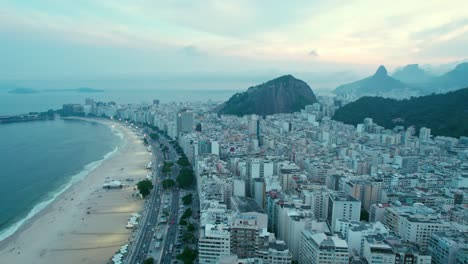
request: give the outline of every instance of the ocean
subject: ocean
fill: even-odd
[[[86,176],[88,172],[96,167],[105,159],[115,152],[122,142],[122,136],[116,131],[105,125],[97,123],[77,120],[67,120],[58,119],[51,121],[43,121],[7,124],[0,125],[0,241],[14,233],[23,222],[31,217],[42,209],[74,182]]]
[[[10,93],[6,90],[0,90],[0,115],[22,114],[30,112],[39,112],[46,111],[50,109],[57,109],[61,108],[63,104],[70,103],[84,103],[85,98],[91,98],[97,101],[101,101],[106,102],[113,101],[117,103],[140,103],[144,102],[151,103],[153,99],[159,99],[161,103],[192,101],[224,101],[228,99],[238,91],[232,90],[106,90],[103,92],[93,93],[63,92],[47,92],[27,94],[14,94]]]

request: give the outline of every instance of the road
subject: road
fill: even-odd
[[[162,171],[162,164],[166,158],[174,162],[174,165],[168,178],[175,180],[179,172],[179,168],[177,164],[178,155],[175,150],[169,142],[161,137],[160,142],[169,148],[168,155],[162,152],[158,142],[154,142],[147,138],[152,147],[152,151],[155,158],[155,162],[153,162],[152,176],[154,188],[150,195],[145,203],[145,207],[138,228],[135,233],[129,248],[129,253],[123,263],[136,264],[141,264],[146,258],[151,257],[155,258],[156,264],[160,258],[162,263],[171,263],[175,260],[176,252],[174,245],[171,253],[169,253],[170,244],[175,245],[178,223],[179,204],[180,202],[179,189],[177,188],[167,191],[162,190],[160,183],[164,178]],[[162,213],[161,206],[163,202],[162,196],[164,192],[167,195],[172,195],[167,231],[161,250],[156,250],[154,246],[156,242],[154,238],[157,232],[163,232],[158,223],[159,214]],[[151,130],[146,130],[147,134],[151,132]]]

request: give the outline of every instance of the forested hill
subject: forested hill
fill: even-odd
[[[444,94],[436,94],[408,99],[402,100],[398,100],[379,97],[363,97],[354,102],[348,104],[337,110],[333,118],[335,120],[354,125],[362,123],[364,118],[368,117],[373,118],[374,122],[386,128],[390,129],[398,125],[402,125],[406,127],[413,125],[418,129],[423,126],[430,128],[433,135],[439,135],[455,137],[468,136],[468,88],[458,90]]]

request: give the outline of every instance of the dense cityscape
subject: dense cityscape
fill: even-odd
[[[140,227],[130,246],[137,245],[147,249],[126,263],[138,263],[148,258],[162,258],[163,263],[180,260],[186,263],[262,263],[266,264],[311,263],[414,263],[422,264],[468,263],[467,211],[463,205],[467,203],[468,171],[468,137],[455,138],[431,135],[431,128],[397,127],[387,130],[368,117],[356,126],[348,125],[330,119],[343,102],[333,97],[318,97],[318,102],[307,106],[299,112],[264,116],[248,115],[241,117],[230,115],[218,115],[214,110],[218,104],[211,102],[160,104],[159,100],[148,103],[130,105],[95,102],[88,98],[84,104],[63,105],[62,114],[104,117],[141,129],[157,154],[153,174],[157,190],[153,197],[159,203],[147,202],[143,215],[162,205],[170,214],[159,214],[156,221],[140,224],[144,228],[149,225],[151,234],[143,234]],[[193,181],[181,185],[180,171],[189,168],[193,169]],[[143,246],[139,241],[145,237],[151,238]],[[177,179],[177,187],[167,181]],[[161,231],[165,237],[161,246]]]

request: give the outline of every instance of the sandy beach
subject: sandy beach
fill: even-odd
[[[134,185],[148,174],[145,165],[150,161],[151,157],[136,134],[127,127],[110,121],[98,121],[107,125],[113,125],[124,135],[125,141],[113,155],[92,171],[82,180],[73,185],[53,202],[22,226],[15,234],[0,242],[0,263],[106,263],[119,248],[128,241],[132,233],[125,226],[131,214],[140,211],[144,202],[139,198],[132,196],[134,192]],[[103,189],[102,185],[111,180],[119,180],[128,185],[122,189]],[[130,178],[136,180],[132,182],[125,181]]]

